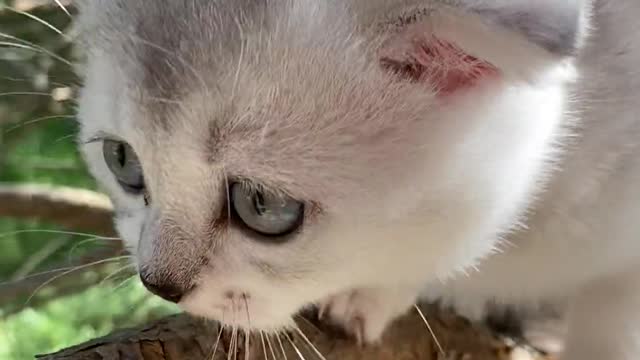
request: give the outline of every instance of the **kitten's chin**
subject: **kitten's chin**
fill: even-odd
[[[217,304],[201,299],[197,299],[188,297],[179,304],[180,308],[192,315],[216,321],[228,327],[242,329],[248,331],[263,331],[269,333],[278,332],[284,329],[290,329],[296,327],[292,317],[295,312],[287,311],[278,307],[274,309],[272,306],[263,306],[259,303],[246,303],[242,301],[234,306]]]

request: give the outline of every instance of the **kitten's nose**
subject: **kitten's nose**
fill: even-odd
[[[177,304],[182,299],[186,292],[183,288],[179,286],[168,281],[164,281],[150,280],[150,276],[140,272],[140,277],[143,284],[149,291],[158,296],[166,300]]]

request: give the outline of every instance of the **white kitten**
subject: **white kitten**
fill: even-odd
[[[640,350],[640,289],[639,194],[635,188],[640,173],[636,100],[640,79],[637,69],[640,41],[636,34],[640,3],[634,0],[605,1],[448,0],[94,0],[83,3],[80,21],[88,57],[85,86],[80,103],[83,150],[93,172],[110,194],[117,208],[116,226],[136,257],[142,280],[152,292],[179,304],[187,311],[247,328],[273,330],[291,325],[291,315],[309,304],[320,304],[326,315],[369,343],[378,340],[388,323],[407,310],[421,296],[446,299],[472,318],[482,318],[487,300],[530,306],[542,301],[568,305],[570,324],[565,360],[634,360]]]

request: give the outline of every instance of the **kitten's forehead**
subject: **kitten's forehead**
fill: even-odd
[[[164,122],[163,110],[169,102],[179,99],[197,86],[201,89],[205,82],[215,81],[215,74],[221,63],[236,52],[241,27],[234,25],[234,20],[242,17],[263,2],[255,1],[208,1],[128,0],[105,1],[97,0],[85,3],[80,23],[87,43],[87,49],[108,54],[127,79],[131,94],[149,102],[150,108],[158,109],[154,117],[159,122]]]
[[[165,126],[170,104],[188,97],[195,92],[206,92],[209,97],[225,96],[219,92],[236,91],[227,86],[246,63],[257,63],[265,56],[270,56],[294,42],[303,47],[324,47],[328,44],[342,41],[348,34],[339,25],[339,16],[329,16],[327,12],[332,11],[346,15],[339,5],[311,0],[258,0],[177,1],[167,0],[96,0],[83,3],[81,22],[88,49],[109,54],[128,80],[130,93],[138,98],[134,101],[146,105],[156,123]],[[320,31],[328,18],[332,18],[335,26],[331,31]],[[304,61],[280,53],[278,61]]]
[[[371,53],[372,47],[353,35],[357,28],[351,14],[341,2],[308,0],[281,0],[263,1],[245,0],[189,1],[157,0],[117,1],[95,0],[96,7],[110,14],[97,21],[101,28],[96,34],[118,39],[109,43],[110,53],[128,83],[134,124],[146,148],[140,157],[152,159],[164,152],[163,162],[150,161],[155,173],[170,155],[185,159],[185,150],[202,160],[202,166],[223,164],[227,174],[263,181],[268,185],[286,184],[285,190],[304,198],[318,199],[352,189],[348,183],[356,184],[376,171],[375,164],[390,163],[389,158],[407,157],[407,147],[418,142],[410,127],[396,127],[388,119],[403,119],[421,122],[432,95],[400,83],[381,70]],[[411,99],[422,104],[421,108],[396,106]],[[334,185],[338,180],[343,186],[337,190]],[[175,179],[177,170],[166,176]],[[92,46],[105,46],[96,41]],[[179,160],[174,169],[181,169]]]

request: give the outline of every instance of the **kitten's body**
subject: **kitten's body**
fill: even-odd
[[[535,306],[540,301],[567,304],[571,310],[567,360],[632,360],[640,351],[640,340],[632,338],[640,328],[640,252],[635,238],[640,231],[640,195],[634,187],[640,178],[639,122],[636,112],[640,76],[635,69],[640,58],[640,37],[634,37],[640,4],[632,0],[594,1],[589,38],[584,35],[591,7],[579,1],[556,2],[420,1],[363,0],[341,1],[160,1],[154,0],[96,1],[84,8],[83,24],[92,49],[80,111],[84,139],[107,135],[127,141],[139,155],[153,202],[149,206],[118,189],[94,144],[84,147],[90,164],[110,192],[119,210],[118,225],[123,237],[135,248],[141,268],[156,280],[190,291],[180,304],[190,311],[245,326],[271,329],[284,325],[292,312],[310,303],[323,303],[330,317],[368,340],[375,340],[390,320],[407,309],[426,287],[426,297],[444,297],[469,316],[480,317],[487,300]],[[268,246],[223,220],[228,214],[224,192],[230,178],[248,179],[285,192],[310,204],[304,225],[294,242]],[[238,300],[251,309],[251,323],[224,315],[230,310],[237,315]],[[474,57],[471,61],[428,37],[431,33]],[[413,60],[411,71],[427,68],[414,82],[400,75]],[[465,67],[453,76],[441,68]]]
[[[569,116],[577,119],[574,134],[545,192],[537,199],[525,224],[526,229],[516,232],[507,238],[511,244],[504,253],[493,257],[479,267],[479,271],[453,282],[446,290],[458,305],[476,316],[480,316],[482,300],[495,298],[506,303],[537,305],[535,300],[555,300],[560,306],[569,305],[572,331],[585,332],[585,337],[571,336],[577,344],[569,344],[574,359],[630,359],[640,357],[637,324],[640,319],[640,224],[636,219],[640,217],[640,194],[637,187],[640,182],[640,120],[637,109],[640,90],[640,78],[635,68],[640,58],[640,26],[637,21],[640,3],[629,1],[598,1],[595,5],[591,36],[577,62],[580,78],[572,87]]]

